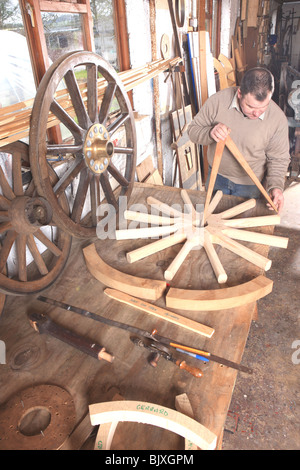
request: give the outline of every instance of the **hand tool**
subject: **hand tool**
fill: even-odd
[[[173,347],[177,350],[181,349],[180,350],[185,353],[191,355],[193,354],[195,358],[205,361],[209,362],[209,360],[219,363],[228,367],[233,368],[246,373],[250,374],[254,373],[252,369],[237,363],[228,360],[212,354],[206,351],[205,351],[180,344],[172,343],[169,345]]]
[[[150,361],[150,364],[154,367],[156,367],[158,358],[161,357],[176,364],[180,369],[184,369],[195,377],[200,378],[203,376],[203,372],[199,369],[194,367],[189,366],[185,361],[181,361],[173,357],[169,349],[158,343],[152,342],[146,339],[143,340],[137,337],[130,337],[131,341],[136,345],[140,347],[143,347],[151,351],[155,354],[155,358]]]
[[[50,335],[62,341],[87,354],[99,360],[104,359],[105,361],[112,362],[114,358],[112,355],[106,352],[105,348],[96,343],[92,342],[54,322],[54,321],[44,315],[33,313],[29,314],[29,318],[31,325],[34,329],[40,333],[45,333]]]
[[[210,360],[224,365],[231,368],[251,374],[253,372],[252,369],[212,354],[208,352],[185,345],[177,343],[170,339],[157,334],[157,330],[155,328],[150,334],[149,332],[136,327],[112,320],[91,312],[70,305],[53,299],[47,298],[43,296],[40,296],[36,299],[41,301],[84,316],[105,324],[129,331],[133,333],[174,348],[178,348],[198,354],[206,357]]]

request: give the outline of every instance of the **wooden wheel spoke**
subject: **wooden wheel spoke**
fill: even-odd
[[[91,207],[91,211],[92,223],[94,226],[97,225],[98,220],[97,219],[97,208],[99,207],[100,203],[100,186],[99,175],[96,175],[91,179],[90,184],[90,191]]]
[[[21,155],[18,151],[13,155],[12,162],[12,181],[14,194],[17,196],[22,196],[23,194],[22,174],[21,163]]]
[[[88,114],[90,118],[91,122],[96,122],[97,118],[98,104],[98,98],[97,79],[98,67],[94,64],[87,66],[87,104]]]
[[[5,197],[1,195],[0,196],[0,208],[4,210],[8,210],[10,206],[11,202]]]
[[[4,197],[10,200],[11,200],[15,198],[15,195],[11,187],[8,182],[1,166],[0,167],[0,184],[2,191]]]
[[[18,271],[18,275],[20,280],[26,282],[27,280],[26,256],[26,234],[22,233],[20,233],[16,239],[16,249],[17,255]]]
[[[84,104],[78,84],[73,70],[69,70],[64,77],[67,86],[72,102],[79,124],[82,128],[86,129],[90,126],[90,121]]]
[[[8,211],[1,211],[0,209],[0,219],[9,219],[9,215]]]
[[[111,161],[107,169],[108,171],[116,180],[122,187],[127,187],[129,184],[129,182],[120,172],[113,164]]]
[[[259,267],[266,271],[270,269],[271,265],[272,264],[270,260],[256,252],[239,243],[235,241],[220,232],[214,235],[216,239],[215,242],[219,244],[223,247],[254,264]]]
[[[81,157],[76,157],[76,158],[70,167],[55,185],[53,188],[54,193],[58,196],[59,196],[65,191],[69,184],[71,184],[73,180],[86,166],[83,158]]]
[[[39,229],[34,234],[35,237],[39,240],[56,256],[61,256],[62,254],[62,252],[58,246],[53,242]]]
[[[12,227],[12,225],[10,221],[5,222],[1,223],[0,224],[0,233],[3,233],[11,229]]]
[[[7,233],[7,234],[2,244],[2,246],[0,252],[0,273],[2,273],[5,267],[8,258],[12,247],[17,237],[17,232],[16,232],[12,230]]]
[[[40,273],[40,274],[45,275],[49,272],[47,267],[37,247],[33,234],[29,234],[27,238],[27,244],[30,251],[32,255],[36,265]]]
[[[99,122],[105,126],[105,125],[111,105],[114,97],[117,86],[115,82],[109,82],[106,88],[102,102],[99,114]]]
[[[92,176],[92,174],[86,169],[86,170],[81,172],[80,177],[80,179],[78,187],[76,194],[72,211],[71,216],[72,220],[76,222],[80,222],[82,212],[86,198],[88,189],[89,187]]]
[[[75,154],[79,152],[82,152],[83,146],[83,144],[76,145],[60,144],[48,144],[47,149],[47,155],[65,155],[71,153],[71,154]]]
[[[100,175],[100,182],[104,192],[104,194],[108,203],[111,204],[117,209],[117,205],[118,206],[116,198],[114,194],[108,178],[107,172],[105,172]]]
[[[122,114],[118,116],[112,124],[107,127],[107,129],[111,137],[129,118],[129,113],[122,113]]]
[[[50,108],[51,111],[60,121],[63,124],[67,127],[74,137],[80,137],[81,139],[82,133],[82,129],[75,121],[61,106],[56,100],[53,100],[53,101]]]

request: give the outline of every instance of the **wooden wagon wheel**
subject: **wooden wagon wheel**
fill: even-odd
[[[118,209],[118,199],[121,195],[129,197],[133,185],[136,161],[136,135],[134,118],[129,99],[121,81],[113,68],[101,57],[91,52],[80,51],[68,54],[57,60],[48,70],[42,80],[38,89],[32,111],[30,134],[30,160],[33,176],[40,195],[45,197],[53,209],[53,218],[59,226],[72,235],[81,238],[96,236],[96,232],[100,203],[106,202]],[[54,188],[48,175],[47,163],[54,155],[69,161],[69,167],[62,175]],[[46,140],[46,133],[50,115],[60,126],[63,137],[60,142],[53,143]],[[70,202],[70,214],[62,210],[59,204],[59,195],[66,193]],[[106,81],[106,86],[102,87],[96,82],[102,76]]]
[[[1,190],[0,203],[0,235],[1,239],[0,256],[0,292],[17,295],[36,293],[44,289],[54,282],[63,269],[68,258],[70,250],[72,237],[60,229],[51,224],[52,212],[48,202],[37,194],[35,186],[30,174],[28,145],[22,142],[16,142],[1,148],[8,155],[5,161],[5,168],[0,167],[0,186]],[[53,169],[49,167],[49,177],[54,185],[58,178]],[[67,211],[68,205],[66,198],[60,198],[60,202]],[[29,181],[25,182],[27,174]]]

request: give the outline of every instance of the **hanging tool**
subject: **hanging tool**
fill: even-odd
[[[175,52],[178,57],[182,58],[183,54],[182,53],[177,26],[176,21],[174,8],[173,4],[173,0],[168,0],[168,4],[171,18],[172,25],[175,44]],[[185,106],[186,105],[190,104],[190,98],[187,81],[186,77],[185,72],[181,72],[182,79],[184,91]]]
[[[106,352],[105,348],[94,342],[92,342],[81,336],[71,331],[56,323],[47,316],[35,313],[29,314],[29,319],[32,327],[41,334],[45,333],[50,335],[62,341],[87,354],[99,360],[103,359],[108,362],[111,362],[115,359],[112,355]]]
[[[199,369],[195,367],[190,366],[184,361],[179,360],[173,357],[169,349],[159,343],[153,342],[147,339],[143,340],[137,337],[130,337],[132,342],[139,347],[145,348],[149,350],[153,353],[153,356],[149,362],[155,368],[160,357],[162,357],[167,360],[172,362],[177,365],[180,369],[184,369],[195,377],[200,378],[203,376],[203,372]]]
[[[41,301],[78,314],[105,324],[126,330],[154,341],[170,347],[177,348],[207,357],[212,361],[217,362],[231,368],[250,374],[254,371],[251,369],[244,366],[212,354],[183,344],[179,344],[168,338],[158,335],[155,329],[150,333],[149,332],[136,327],[112,320],[91,312],[69,305],[65,303],[41,296],[36,299]]]

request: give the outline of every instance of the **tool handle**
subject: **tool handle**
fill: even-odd
[[[200,378],[203,376],[203,372],[199,369],[198,368],[189,366],[185,361],[176,360],[176,365],[178,365],[180,369],[184,369],[185,370],[194,376],[198,378]]]
[[[85,338],[72,331],[71,331],[56,323],[52,320],[44,315],[34,314],[30,314],[29,317],[30,322],[33,328],[41,334],[47,334],[54,337],[67,344],[99,360],[103,359],[111,363],[114,359],[112,355],[106,352],[104,347]]]
[[[98,359],[100,360],[102,359],[108,362],[113,362],[114,358],[114,356],[113,356],[107,352],[106,352],[105,348],[102,348],[98,354]]]

